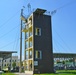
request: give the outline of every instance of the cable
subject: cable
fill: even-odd
[[[59,44],[61,48],[65,50],[65,48],[61,45],[63,44],[60,44],[54,37],[54,39],[57,43],[58,44]],[[58,49],[58,51],[60,51],[61,53],[61,51],[57,45]]]
[[[17,50],[18,45],[19,41],[19,33],[18,36],[15,48]]]
[[[62,6],[56,9],[57,10],[61,9],[70,5],[76,2],[76,0],[74,1],[72,1],[66,4],[65,4]]]
[[[17,38],[15,36],[15,42],[13,44],[13,50],[16,50],[18,53],[19,49],[17,49],[19,41],[19,34],[17,31],[18,34],[17,35],[16,34]],[[14,55],[17,56],[17,54]]]
[[[74,1],[72,1],[68,3],[63,5],[64,6],[59,7],[52,11],[51,10],[51,15],[55,14],[57,11],[70,5],[76,2],[76,0]]]
[[[57,51],[54,46],[54,39],[52,35],[52,39],[53,49],[53,53],[55,51],[56,53]]]
[[[17,40],[17,42],[15,41],[14,45],[13,45],[13,51],[15,49],[16,50],[16,48],[15,47],[17,47],[18,41],[19,40],[19,33],[18,32],[19,30],[16,32],[15,40]],[[18,37],[16,38],[16,36],[18,35]],[[16,46],[15,46],[16,43]],[[18,34],[17,33],[18,33]]]
[[[71,50],[71,49],[65,42],[62,38],[57,32],[54,27],[54,30],[57,34],[59,37],[63,42],[68,49]]]
[[[54,46],[54,50],[56,51],[57,54],[58,51]],[[54,54],[54,51],[53,52]]]
[[[65,4],[62,6],[56,9],[51,12],[51,15],[55,14],[57,11],[70,5],[74,3],[76,3],[76,0],[74,1],[72,1],[66,4]],[[61,37],[57,32],[56,29],[55,31],[57,34],[65,44],[66,47],[70,50],[72,50],[70,48],[64,41]]]
[[[1,49],[10,45],[15,42],[15,40],[11,42],[6,45],[5,45],[1,47],[0,48]]]
[[[15,17],[20,10],[19,9],[16,13],[5,22],[1,25],[0,24],[0,28],[4,26],[5,24],[6,26],[6,22],[7,24],[11,19]]]
[[[58,51],[60,52],[60,50],[58,46],[58,43],[56,43],[57,40],[54,38],[54,36],[52,36],[53,37],[53,49],[54,49],[53,52],[55,51],[55,52],[58,52]],[[55,41],[55,44],[54,44],[54,41]],[[55,48],[56,45],[56,48]],[[55,40],[56,40],[56,41]]]
[[[17,26],[13,28],[9,31],[1,36],[0,37],[1,38],[2,38],[6,35],[8,35],[8,33],[9,33],[16,29],[16,27],[17,29],[19,25],[17,25]]]

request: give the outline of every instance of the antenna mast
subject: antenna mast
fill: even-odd
[[[31,6],[29,2],[27,6],[28,8],[28,12],[29,14],[31,10]]]

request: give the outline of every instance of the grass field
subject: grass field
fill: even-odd
[[[76,75],[76,70],[58,70],[57,73],[47,74],[33,74],[36,75]]]
[[[0,74],[1,75],[16,75],[18,74],[8,73],[2,73],[4,74]]]
[[[36,75],[76,75],[76,70],[60,70],[56,71],[56,73],[44,74],[33,74]],[[9,73],[4,73],[1,75],[15,75],[17,74]]]

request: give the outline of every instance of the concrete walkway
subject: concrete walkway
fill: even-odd
[[[16,73],[14,74],[21,75],[31,75],[33,74],[29,74],[21,73]]]

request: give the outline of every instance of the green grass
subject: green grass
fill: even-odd
[[[17,75],[17,74],[13,74],[13,73],[3,73],[2,75]],[[1,74],[0,75],[1,75]]]
[[[44,74],[33,74],[36,75],[76,75],[76,70],[60,70],[56,71],[58,73],[54,74],[56,73]]]
[[[57,73],[44,74],[33,74],[36,75],[76,75],[76,70],[60,70],[56,71]],[[4,73],[1,75],[15,75],[17,74],[9,73]]]

